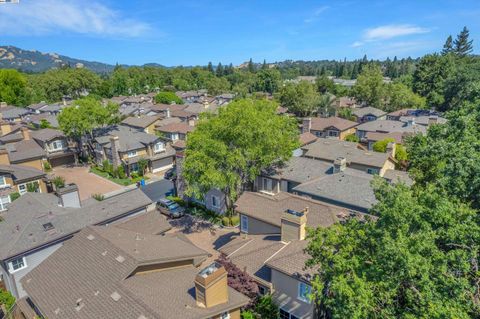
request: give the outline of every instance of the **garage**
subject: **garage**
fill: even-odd
[[[173,166],[173,157],[169,157],[165,158],[154,160],[151,163],[151,168],[153,173],[159,172],[170,168]]]
[[[68,165],[72,165],[75,163],[75,159],[74,154],[67,154],[67,155],[59,157],[49,159],[49,162],[52,167],[56,167]]]

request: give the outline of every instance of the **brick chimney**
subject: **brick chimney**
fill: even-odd
[[[120,148],[119,137],[117,136],[111,136],[110,139],[111,146],[112,162],[113,167],[116,168],[121,165],[121,161],[119,152],[118,152]]]
[[[228,294],[227,273],[224,267],[219,264],[214,262],[199,272],[195,279],[195,292],[196,302],[199,307],[208,308],[228,302]]]
[[[1,149],[0,152],[0,165],[10,165],[9,157],[8,152],[7,150],[3,149]]]
[[[337,173],[345,171],[347,162],[345,157],[338,157],[334,160],[333,171],[335,173]]]
[[[23,127],[22,126],[21,131],[23,138],[23,140],[28,140],[32,139],[30,137],[30,132],[28,128],[27,127]]]
[[[304,118],[302,122],[302,133],[305,133],[310,132],[311,128],[311,122],[312,122],[311,118]]]
[[[306,236],[306,230],[307,216],[309,209],[307,206],[303,211],[299,212],[291,209],[284,211],[281,218],[281,240],[284,242],[288,242],[294,240],[304,240]]]

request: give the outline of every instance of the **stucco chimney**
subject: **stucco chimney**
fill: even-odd
[[[77,185],[72,183],[72,184],[65,185],[65,186],[57,190],[56,193],[59,199],[61,207],[80,208],[81,204]]]
[[[192,127],[196,126],[195,125],[195,120],[193,118],[189,118],[191,119],[188,119],[188,125]]]
[[[4,121],[3,118],[3,116],[0,112],[0,128],[1,134],[2,136],[7,134],[11,132],[11,125],[8,121]]]
[[[333,166],[334,173],[337,173],[345,171],[347,162],[346,163],[346,158],[342,157],[337,157],[334,161],[334,168]]]
[[[304,118],[302,122],[303,126],[302,124],[302,133],[305,133],[310,132],[311,128],[311,120],[312,122],[311,118]]]
[[[21,129],[22,135],[24,140],[30,140],[30,132],[28,128],[26,127],[22,127]]]
[[[307,206],[303,211],[299,212],[291,209],[284,211],[281,218],[281,240],[284,242],[288,242],[294,240],[304,240],[306,236],[306,230],[307,216],[309,209]]]
[[[1,150],[0,151],[0,165],[10,165],[9,157],[8,152],[7,150],[3,149]]]
[[[386,151],[388,153],[393,157],[395,157],[396,148],[396,144],[393,142],[391,142],[387,144]]]
[[[214,262],[199,272],[195,279],[195,294],[196,302],[199,307],[208,308],[228,302],[228,292],[227,273],[224,267],[219,264]]]
[[[121,165],[121,161],[119,152],[118,152],[120,148],[119,137],[117,136],[110,136],[111,149],[112,159],[112,165],[116,168]]]

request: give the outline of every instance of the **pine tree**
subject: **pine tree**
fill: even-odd
[[[214,73],[214,71],[213,67],[212,62],[209,62],[207,68],[208,71],[212,73]]]
[[[453,40],[451,35],[449,35],[444,45],[441,53],[443,54],[441,55],[445,55],[453,52]]]
[[[268,68],[265,58],[262,65],[262,69],[264,70]]]
[[[224,69],[221,63],[219,63],[216,69],[216,74],[219,78],[220,77],[224,75]]]
[[[255,67],[253,63],[252,58],[250,58],[248,65],[248,71],[254,73],[255,71]]]
[[[460,56],[466,56],[472,53],[473,49],[473,40],[469,40],[469,30],[465,26],[462,31],[458,34],[456,39],[454,42],[454,53]]]

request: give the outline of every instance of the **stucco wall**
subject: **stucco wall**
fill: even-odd
[[[247,216],[248,220],[248,234],[254,234],[252,235],[261,234],[280,234],[280,231],[281,233],[280,227],[275,226],[254,218]],[[241,215],[243,215],[244,214],[240,214],[240,221],[242,224],[242,219]],[[244,229],[241,226],[240,229]]]

